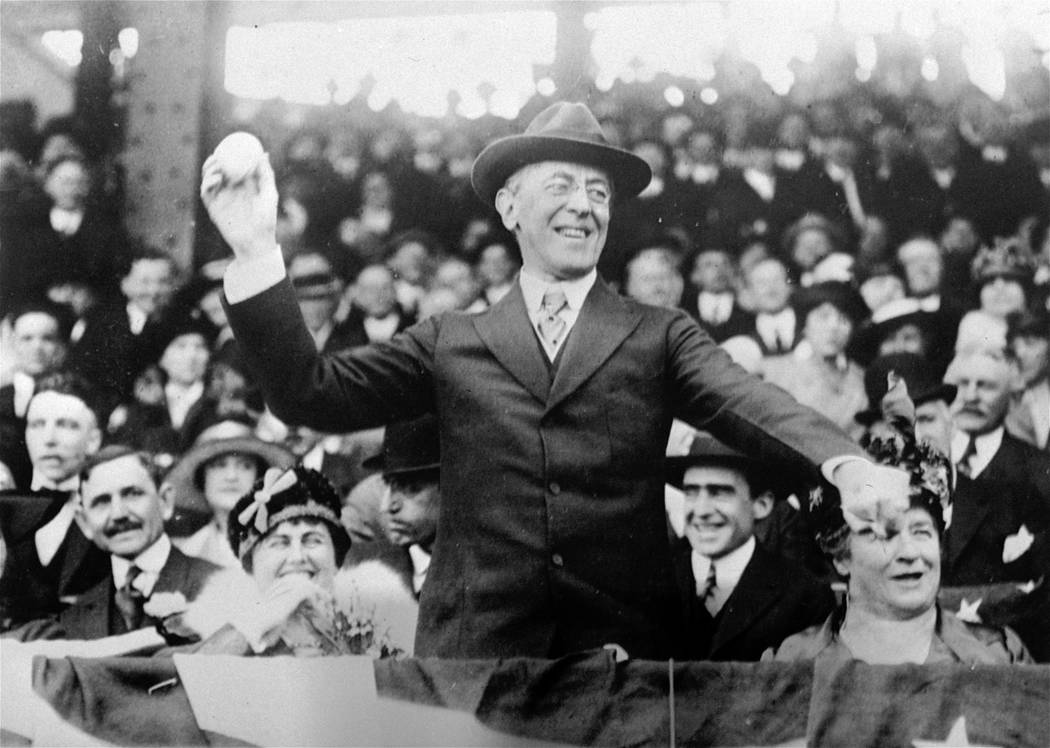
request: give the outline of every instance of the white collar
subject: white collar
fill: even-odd
[[[129,302],[126,307],[126,311],[128,318],[130,327],[132,334],[137,335],[141,333],[148,319],[148,314],[134,304]]]
[[[573,313],[578,314],[587,295],[596,282],[597,272],[595,268],[582,277],[566,281],[559,281],[552,283],[539,278],[527,267],[523,267],[519,277],[519,281],[525,301],[526,307],[530,315],[537,313],[542,310],[542,301],[546,292],[553,288],[560,288],[565,294],[569,309]]]
[[[396,332],[401,319],[399,314],[394,311],[383,317],[377,317],[365,316],[363,323],[364,328],[369,341],[385,341],[391,339]]]
[[[419,594],[425,581],[431,560],[431,554],[417,544],[412,544],[408,549],[409,554],[413,567],[413,591],[417,594]]]
[[[957,464],[964,454],[969,438],[973,436],[976,453],[969,461],[972,477],[976,478],[989,464],[1001,446],[1005,432],[1005,427],[1002,426],[980,435],[972,435],[966,432],[956,430],[951,443],[951,458],[953,464]]]
[[[50,490],[54,491],[75,492],[79,490],[79,477],[76,473],[63,480],[57,484],[50,479],[40,473],[34,468],[32,475],[31,486],[31,491]]]
[[[693,550],[691,560],[695,579],[698,585],[702,585],[706,580],[710,566],[714,565],[716,573],[716,588],[715,595],[716,605],[719,609],[728,598],[739,582],[745,569],[753,556],[756,545],[755,537],[751,536],[742,545],[718,559],[712,559]]]
[[[32,376],[21,371],[15,371],[12,375],[13,397],[13,404],[15,415],[21,418],[25,416],[29,402],[35,390],[35,380]]]
[[[34,543],[41,565],[45,567],[49,565],[66,537],[75,519],[76,506],[72,498],[64,504],[56,515],[47,523],[36,531],[34,535]]]
[[[136,580],[135,587],[146,596],[152,593],[153,588],[161,571],[167,562],[172,546],[170,539],[165,532],[151,545],[140,553],[132,560],[111,554],[111,565],[114,582],[117,590],[123,586],[132,563],[139,568],[142,572]]]
[[[748,184],[760,197],[764,202],[768,202],[772,201],[775,195],[776,180],[775,176],[766,173],[753,168],[748,168],[743,171],[743,178]]]

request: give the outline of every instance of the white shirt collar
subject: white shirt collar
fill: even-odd
[[[739,582],[745,569],[753,556],[757,544],[753,535],[744,544],[722,557],[714,560],[695,551],[691,554],[691,562],[697,587],[697,594],[701,593],[707,577],[710,566],[714,563],[716,578],[716,587],[713,594],[715,609],[720,610]]]
[[[148,319],[148,315],[142,310],[134,304],[129,302],[126,307],[126,312],[128,317],[130,329],[133,335],[137,335],[141,333]]]
[[[15,415],[21,418],[25,416],[29,402],[35,390],[35,381],[32,376],[21,371],[15,371],[12,375],[13,397],[13,404]]]
[[[413,591],[418,595],[421,591],[423,585],[431,562],[431,554],[417,544],[412,544],[408,549],[409,554],[413,567]]]
[[[70,529],[75,517],[76,506],[72,498],[64,504],[55,517],[35,532],[34,537],[34,543],[41,565],[45,567],[50,564]]]
[[[168,411],[173,425],[177,429],[181,428],[190,409],[204,395],[204,385],[202,381],[186,386],[169,380],[164,389]]]
[[[390,340],[397,331],[397,328],[400,322],[400,315],[395,312],[392,312],[384,317],[376,317],[366,316],[363,321],[363,326],[370,342]]]
[[[57,491],[76,492],[79,488],[79,476],[75,474],[58,483],[56,483],[40,473],[34,468],[32,475],[31,488],[32,491],[49,490]]]
[[[567,281],[560,281],[552,283],[538,278],[528,267],[523,267],[519,279],[527,308],[531,316],[542,311],[542,301],[545,293],[551,288],[559,288],[565,293],[568,305],[568,312],[577,315],[587,295],[595,283],[597,278],[596,268],[580,278]]]
[[[974,437],[974,441],[976,452],[969,460],[971,477],[976,478],[989,464],[1001,446],[1005,431],[1005,427],[1001,426],[991,431]],[[964,453],[971,434],[961,431],[956,431],[951,441],[951,458],[953,464],[957,464]]]
[[[130,567],[134,563],[142,572],[135,581],[134,585],[143,595],[148,597],[151,593],[159,575],[166,563],[171,552],[172,544],[166,533],[162,533],[160,537],[151,545],[131,560],[111,554],[110,558],[114,584],[117,589],[123,587]]]
[[[53,206],[49,213],[49,217],[52,228],[57,232],[67,236],[74,235],[79,228],[83,220],[84,214],[84,210],[71,210]]]

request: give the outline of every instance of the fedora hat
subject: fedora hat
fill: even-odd
[[[694,438],[686,455],[665,458],[665,481],[680,488],[687,468],[708,465],[714,465],[745,470],[758,464],[756,460],[729,446],[705,432],[700,432]]]
[[[910,398],[915,406],[937,400],[942,400],[950,404],[955,398],[958,387],[943,382],[935,376],[935,369],[925,357],[911,353],[896,353],[877,357],[865,370],[864,383],[869,405],[868,409],[858,412],[855,416],[855,421],[867,427],[883,418],[881,404],[888,390],[888,374],[893,372],[906,383]]]
[[[432,413],[416,419],[389,424],[386,428],[381,452],[363,461],[362,466],[372,470],[380,470],[385,477],[407,474],[427,470],[437,470],[440,466],[439,437],[436,417]]]
[[[650,184],[652,176],[651,169],[644,160],[630,152],[611,145],[591,111],[583,103],[559,102],[550,106],[535,117],[523,133],[498,139],[486,147],[475,160],[472,171],[472,185],[477,195],[490,206],[494,204],[495,196],[510,176],[526,165],[546,161],[559,161],[585,164],[604,170],[613,182],[619,196],[635,196]]]

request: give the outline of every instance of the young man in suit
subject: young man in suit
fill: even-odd
[[[697,320],[700,325],[716,342],[720,343],[732,337],[754,332],[755,316],[740,306],[733,287],[734,270],[732,257],[727,250],[715,247],[700,250],[693,261],[690,276],[691,286],[686,295],[683,307]]]
[[[82,524],[97,547],[108,555],[111,573],[51,620],[34,621],[11,634],[22,641],[44,638],[95,639],[129,632],[153,624],[143,609],[152,594],[162,592],[182,593],[189,601],[197,596],[208,577],[221,567],[210,562],[187,556],[174,547],[164,529],[164,523],[173,513],[173,497],[159,492],[157,471],[149,455],[118,445],[104,448],[86,462],[81,472],[81,501],[79,509]]]
[[[25,442],[32,467],[31,488],[0,493],[0,505],[4,509],[1,530],[8,550],[0,580],[0,626],[5,628],[35,618],[55,613],[97,582],[105,572],[105,556],[88,539],[75,521],[79,470],[85,459],[98,450],[101,440],[94,395],[85,381],[75,375],[53,374],[40,380],[26,410]]]
[[[860,448],[827,421],[739,369],[683,312],[638,304],[618,296],[597,277],[596,266],[605,244],[614,196],[631,197],[648,185],[652,175],[645,161],[608,143],[593,115],[582,103],[556,103],[537,116],[524,133],[495,141],[477,157],[473,174],[475,190],[515,235],[524,260],[517,288],[484,313],[433,316],[391,340],[328,357],[319,356],[300,318],[275,239],[277,193],[267,158],[255,160],[245,181],[221,154],[205,161],[201,197],[236,256],[224,278],[230,321],[275,414],[329,431],[346,431],[437,412],[442,453],[442,511],[422,602],[416,654],[442,657],[555,656],[614,643],[633,656],[659,658],[673,653],[681,615],[671,567],[663,502],[662,456],[673,417],[702,425],[772,464],[787,461],[817,467],[844,490],[849,504],[868,517],[887,495],[881,471],[861,456]]]
[[[758,661],[766,647],[775,647],[790,635],[823,621],[835,605],[831,589],[798,563],[773,554],[755,540],[755,523],[771,515],[775,499],[761,466],[704,433],[695,439],[688,455],[668,459],[670,478],[684,493],[685,537],[675,547],[675,570],[687,615],[685,650],[690,659]]]

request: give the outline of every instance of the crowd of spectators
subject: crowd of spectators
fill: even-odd
[[[943,585],[1042,585],[1048,569],[1044,534],[1050,522],[1050,120],[1015,127],[989,104],[981,121],[926,106],[857,108],[834,103],[742,117],[737,110],[606,111],[606,132],[649,163],[655,177],[638,199],[617,206],[599,271],[624,294],[646,303],[684,309],[743,366],[827,416],[859,440],[885,437],[887,377],[904,377],[913,400],[916,435],[953,465],[937,534],[944,552]],[[224,315],[221,278],[227,257],[202,230],[198,266],[188,273],[163,252],[126,235],[112,170],[91,158],[73,127],[45,131],[36,154],[2,153],[3,368],[0,392],[0,484],[23,497],[50,491],[31,521],[5,509],[4,625],[58,613],[57,602],[97,584],[99,563],[89,543],[69,549],[68,536],[43,553],[38,532],[59,517],[79,477],[96,482],[98,462],[83,463],[104,444],[119,444],[152,455],[149,471],[126,452],[107,460],[142,472],[147,494],[154,469],[175,477],[153,484],[171,539],[222,566],[238,565],[226,541],[233,502],[270,468],[299,462],[324,474],[343,503],[343,520],[355,545],[404,536],[411,520],[394,518],[405,498],[423,490],[411,480],[384,481],[366,458],[381,450],[382,433],[322,434],[274,418],[249,377]],[[472,192],[468,175],[486,127],[384,120],[379,115],[351,126],[302,128],[270,139],[280,196],[277,233],[302,312],[318,350],[329,352],[387,339],[424,317],[456,310],[472,314],[498,302],[510,290],[521,261],[513,238]],[[757,536],[827,580],[835,574],[799,529],[796,486],[771,486],[779,511],[762,511]],[[1010,618],[1037,659],[1050,657],[1044,609]],[[428,537],[409,534],[406,580],[417,595],[425,575]],[[55,567],[56,548],[85,557],[79,580]],[[34,568],[53,595],[26,595],[24,569],[11,571],[15,562]],[[220,462],[230,476],[224,504],[207,478]],[[669,450],[688,455],[693,433],[674,430]]]

